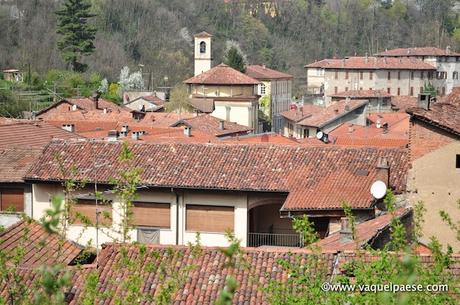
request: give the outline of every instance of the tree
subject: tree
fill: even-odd
[[[189,93],[188,95],[187,88],[183,85],[178,85],[180,86],[176,86],[171,92],[171,95],[170,100],[166,105],[166,111],[169,112],[173,112],[175,111],[179,113],[192,111],[193,109],[190,103]]]
[[[234,45],[228,49],[228,50],[225,56],[225,58],[224,63],[233,68],[239,71],[244,73],[245,71],[245,61],[243,56]]]
[[[139,89],[141,90],[144,89],[144,82],[141,71],[134,72],[130,74],[130,70],[128,66],[124,66],[120,72],[119,83],[118,83],[120,87],[121,93],[128,90]]]
[[[78,72],[83,72],[87,69],[87,65],[82,63],[81,62],[82,57],[93,53],[95,49],[93,42],[95,38],[96,28],[88,24],[88,19],[96,15],[90,13],[91,4],[85,0],[65,0],[64,7],[60,10],[56,11],[58,18],[58,24],[57,33],[63,36],[61,38],[57,43],[59,49],[62,53],[64,60],[70,65],[72,70]]]

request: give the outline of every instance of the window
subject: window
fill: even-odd
[[[373,78],[373,71],[370,71],[369,74],[369,79],[372,80]]]
[[[387,75],[387,79],[390,80],[391,80],[391,71],[388,71]]]
[[[335,71],[335,75],[334,78],[337,79],[338,79],[338,71]]]
[[[391,94],[391,88],[387,88],[387,93],[390,94]]]
[[[206,53],[206,44],[203,40],[201,43],[200,41],[200,52],[201,54]]]
[[[424,79],[424,71],[421,71],[421,76],[420,74],[421,79]]]
[[[77,199],[77,203],[72,206],[72,214],[75,218],[74,224],[83,224],[86,220],[90,221],[92,225],[96,225],[96,204],[95,200],[89,199]],[[99,215],[99,222],[105,225],[111,225],[112,221],[112,206],[107,203],[98,202],[97,208],[101,212]]]
[[[456,157],[456,168],[459,169],[460,169],[460,154],[457,154]]]
[[[362,71],[360,71],[360,80],[363,80],[363,76],[364,72]]]
[[[205,205],[186,205],[186,230],[189,231],[212,232],[224,232],[229,229],[233,231],[234,229],[234,207],[213,206]]]
[[[413,71],[410,73],[410,77],[412,81],[414,78],[414,73]]]
[[[453,71],[453,75],[452,78],[456,80],[458,79],[458,73],[456,70],[454,73]]]
[[[444,96],[446,92],[446,91],[445,87],[442,87],[441,90],[441,95]]]
[[[397,95],[400,96],[400,88],[398,86],[397,91]]]
[[[410,95],[413,96],[414,94],[414,88],[412,87],[410,87]]]
[[[348,91],[348,87],[345,87],[345,91],[347,92]]]
[[[0,189],[0,211],[24,212],[24,190],[22,189]]]
[[[170,203],[137,202],[133,202],[132,212],[133,214],[132,220],[132,224],[136,226],[160,227],[163,228],[170,228]]]
[[[265,95],[266,93],[266,88],[265,84],[262,83],[261,86],[261,95]]]
[[[349,73],[347,70],[345,73],[345,79],[348,79],[349,77]]]
[[[400,80],[401,78],[401,73],[399,70],[397,74],[397,79]]]
[[[310,129],[307,128],[303,129],[303,138],[309,138],[309,130]]]
[[[428,73],[428,79],[433,79],[433,73],[434,72],[430,71]]]
[[[338,88],[336,85],[334,88],[334,93],[337,94],[338,92]]]

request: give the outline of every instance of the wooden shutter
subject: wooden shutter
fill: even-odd
[[[132,209],[133,213],[132,224],[136,226],[161,227],[162,228],[170,228],[170,204],[168,203],[139,202],[134,202],[134,205]]]
[[[75,219],[73,224],[83,224],[84,222],[75,215],[78,213],[85,217],[90,221],[92,225],[96,225],[96,205],[94,200],[83,200],[79,199],[71,208],[73,215]],[[103,204],[98,202],[98,206],[97,207],[100,212],[99,217],[99,223],[107,226],[111,225],[112,221],[112,206],[109,204]],[[109,216],[107,217],[103,215]]]
[[[234,229],[234,207],[209,206],[207,205],[186,205],[186,230],[189,231],[214,232],[224,232],[229,229],[233,231]]]
[[[22,189],[1,189],[0,192],[0,196],[1,210],[4,211],[9,210],[17,212],[23,212],[24,210],[24,190]]]

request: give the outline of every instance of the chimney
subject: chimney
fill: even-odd
[[[69,132],[74,132],[75,128],[74,124],[63,124],[62,126],[62,130],[63,129]]]
[[[376,124],[376,128],[381,128],[382,127],[381,120],[379,119],[377,119]]]
[[[92,98],[94,102],[95,106],[95,109],[99,109],[99,99],[101,95],[102,94],[98,91],[97,91],[93,94]]]
[[[192,133],[191,130],[192,128],[188,126],[185,126],[184,131],[184,135],[187,137],[191,137]]]
[[[388,133],[388,127],[389,127],[387,122],[385,122],[385,124],[384,122],[382,126],[383,128],[383,133],[386,134]]]
[[[76,111],[77,109],[77,105],[73,104],[71,108],[72,111]]]
[[[220,120],[219,123],[219,128],[222,130],[226,129],[225,128],[225,121],[224,120]]]
[[[379,157],[377,163],[377,167],[376,165],[377,172],[376,179],[379,180],[383,181],[387,186],[388,188],[389,184],[389,177],[390,173],[389,168],[389,164],[386,157]]]
[[[451,46],[450,48],[450,46],[446,46],[446,54],[449,55],[450,53]]]
[[[125,124],[125,125],[122,126],[121,131],[127,133],[129,132],[129,126]]]
[[[108,140],[110,142],[117,141],[118,139],[118,132],[115,130],[109,130],[108,135],[107,141]]]
[[[353,240],[353,234],[350,223],[349,219],[346,217],[342,217],[341,220],[340,239],[340,241],[341,243],[345,243],[349,242]]]
[[[264,64],[262,65],[263,69],[266,69],[266,65]]]
[[[351,124],[348,126],[348,133],[351,133],[349,134],[353,133],[354,129],[353,125],[354,126],[355,125]]]
[[[139,140],[140,134],[139,132],[132,132],[131,138],[134,140]]]
[[[366,51],[365,56],[365,62],[368,63],[368,58],[369,60],[368,55],[368,54]]]
[[[430,103],[431,95],[429,94],[423,93],[425,94],[419,94],[417,102],[417,107],[427,110],[431,109],[430,108]]]

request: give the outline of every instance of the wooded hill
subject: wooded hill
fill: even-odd
[[[298,78],[297,93],[302,90],[301,83],[305,73],[303,65],[325,57],[372,53],[389,48],[415,46],[451,46],[454,51],[460,47],[460,23],[455,5],[457,1],[449,0],[309,0],[212,0],[87,0],[92,2],[92,12],[98,15],[91,20],[97,29],[94,54],[85,59],[90,73],[95,71],[110,79],[116,80],[124,64],[136,69],[139,64],[144,64],[144,72],[153,72],[154,83],[158,86],[163,85],[164,76],[168,76],[169,86],[178,83],[193,74],[193,33],[205,30],[213,34],[213,56],[216,64],[220,63],[227,44],[232,41],[237,42],[250,63],[263,63],[273,68],[289,72]],[[65,68],[65,64],[57,48],[56,17],[55,12],[61,8],[63,0],[2,0],[0,4],[0,69],[14,67],[26,70],[30,63],[32,70],[42,73],[53,68]]]

